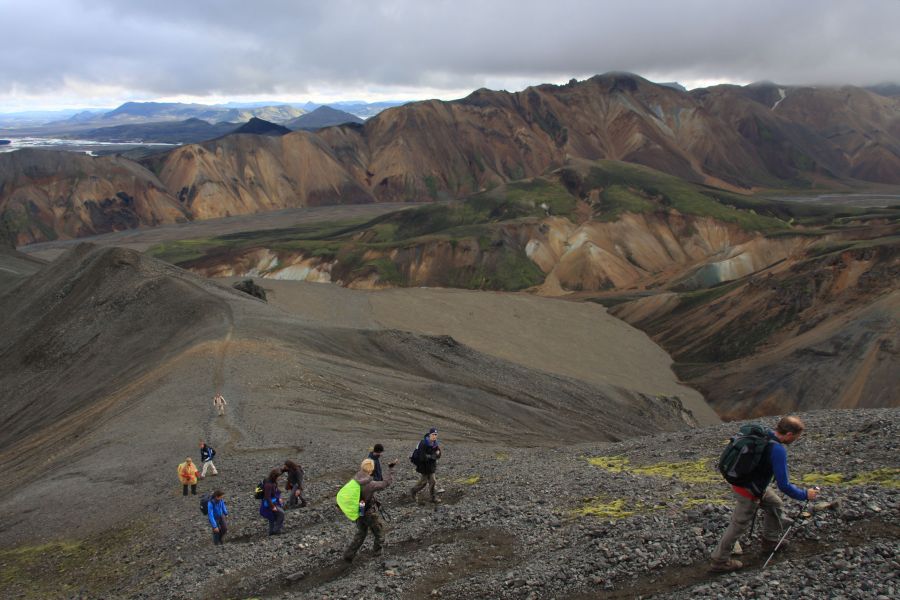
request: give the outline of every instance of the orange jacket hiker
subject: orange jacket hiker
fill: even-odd
[[[199,472],[191,458],[187,458],[186,461],[178,465],[178,474],[180,482],[184,485],[195,485],[198,481],[197,477]]]

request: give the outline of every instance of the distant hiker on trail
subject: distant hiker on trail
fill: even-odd
[[[212,475],[214,476],[218,475],[218,471],[212,461],[216,454],[214,449],[206,444],[204,440],[200,440],[200,451],[202,466],[200,477],[202,479],[206,477],[207,468],[212,468]]]
[[[394,478],[395,461],[389,462],[387,478],[381,481],[375,481],[372,476],[374,469],[374,460],[367,458],[362,461],[359,472],[352,478],[361,485],[360,496],[360,507],[361,515],[356,521],[356,534],[344,553],[343,557],[345,561],[352,562],[355,556],[364,542],[370,530],[373,535],[373,556],[382,556],[384,539],[384,523],[378,511],[380,504],[375,497],[375,493],[390,486]]]
[[[302,466],[298,465],[290,460],[286,460],[280,472],[287,474],[286,489],[289,495],[287,503],[287,507],[295,507],[299,505],[301,508],[306,506],[307,502],[303,495],[303,488],[304,472]]]
[[[368,454],[368,458],[374,461],[374,470],[372,476],[375,481],[382,481],[383,479],[382,470],[380,462],[380,458],[384,451],[384,446],[377,442],[374,446],[372,451]]]
[[[219,416],[223,416],[225,413],[225,406],[227,403],[221,393],[217,393],[213,399],[214,408],[215,407]]]
[[[213,541],[214,545],[221,545],[227,532],[227,521],[226,517],[228,514],[227,507],[224,500],[224,492],[221,490],[216,490],[209,499],[207,505],[207,515],[213,531]]]
[[[739,435],[733,439],[721,456],[719,468],[732,485],[736,506],[729,525],[712,555],[711,572],[725,572],[740,569],[743,565],[740,561],[729,558],[734,544],[748,528],[757,510],[761,508],[763,515],[762,527],[763,551],[773,551],[777,545],[785,523],[782,510],[783,503],[780,497],[768,487],[774,478],[780,491],[798,501],[815,500],[817,489],[800,489],[789,482],[786,446],[799,439],[804,430],[804,425],[798,417],[786,416],[779,421],[774,431],[768,430],[757,424],[743,426]],[[749,448],[742,454],[734,449],[743,445]],[[757,459],[752,458],[755,449],[759,450]],[[786,545],[783,541],[780,550]]]
[[[438,442],[437,428],[432,427],[419,443],[411,456],[411,460],[416,466],[416,471],[420,474],[420,478],[416,485],[411,489],[410,494],[413,500],[417,502],[417,494],[428,484],[431,501],[436,504],[441,502],[436,493],[436,481],[435,476],[437,461],[441,455],[441,449]]]
[[[277,481],[282,471],[276,468],[271,471],[264,484],[264,489],[263,496],[259,511],[261,516],[269,520],[268,535],[280,535],[282,531],[285,515],[281,501],[281,496]]]
[[[183,495],[188,496],[188,488],[190,485],[191,494],[196,495],[196,491],[198,471],[191,458],[187,457],[184,462],[178,465],[178,473],[179,479],[183,486]]]

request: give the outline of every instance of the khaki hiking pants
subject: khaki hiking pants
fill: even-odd
[[[778,541],[782,534],[784,522],[782,499],[773,491],[768,488],[758,503],[733,491],[736,504],[730,523],[719,543],[712,555],[712,560],[724,561],[729,559],[735,542],[747,531],[751,524],[758,505],[762,522],[762,538],[771,541]]]
[[[216,468],[212,461],[207,461],[202,463],[201,478],[205,477],[207,472],[207,468],[211,468],[213,476],[218,474],[218,473]]]
[[[414,498],[427,485],[429,489],[431,500],[435,500],[436,496],[436,479],[434,473],[429,474],[420,474],[420,477],[418,481],[411,491],[411,494]]]

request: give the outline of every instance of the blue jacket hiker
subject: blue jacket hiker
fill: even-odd
[[[750,526],[758,509],[762,512],[762,550],[767,551],[775,550],[784,528],[783,501],[769,486],[774,478],[780,491],[797,501],[816,500],[817,489],[802,489],[789,483],[786,446],[800,438],[804,430],[804,424],[798,417],[786,416],[780,420],[775,430],[768,433],[769,440],[759,464],[753,472],[750,483],[745,486],[732,485],[736,506],[729,525],[712,555],[711,570],[715,572],[735,571],[744,565],[741,561],[730,558],[735,542]],[[783,541],[779,550],[787,546]]]
[[[228,512],[224,497],[224,492],[221,490],[216,490],[207,502],[207,513],[208,519],[212,528],[214,545],[221,545],[227,532],[227,518]]]
[[[269,520],[268,535],[280,535],[282,531],[285,515],[281,500],[281,495],[278,485],[278,479],[281,473],[281,469],[273,469],[267,478],[264,483],[264,494],[259,511],[260,515]]]

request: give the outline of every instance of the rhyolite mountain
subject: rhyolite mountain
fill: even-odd
[[[159,175],[170,198],[190,212],[190,200],[203,190],[217,189],[217,210],[190,215],[194,217],[255,212],[308,204],[436,199],[464,196],[508,182],[546,173],[572,159],[611,159],[642,164],[689,181],[739,191],[769,188],[839,187],[860,182],[900,184],[900,101],[857,88],[797,88],[765,84],[744,87],[722,86],[685,92],[653,83],[633,74],[614,73],[560,86],[545,84],[514,93],[481,89],[455,102],[423,101],[389,109],[362,124],[323,128],[313,142],[303,131],[287,135],[278,149],[262,139],[237,145],[227,138],[148,158],[146,166]],[[50,238],[32,223],[49,219],[38,211],[20,211],[14,221],[23,226],[5,230],[20,244]],[[107,198],[57,195],[55,177],[41,179],[41,194],[53,196],[56,203],[102,201]],[[10,197],[27,203],[26,193],[6,184],[0,191],[0,211],[17,210]],[[99,167],[92,170],[112,188],[121,186]],[[205,153],[203,169],[192,168],[188,157]],[[112,223],[97,222],[85,230],[111,230]],[[319,181],[341,182],[319,188]],[[55,236],[72,234],[52,228]]]

